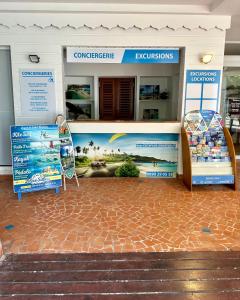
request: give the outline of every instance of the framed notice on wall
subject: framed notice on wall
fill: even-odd
[[[21,109],[22,115],[27,116],[31,116],[36,115],[41,116],[45,115],[49,117],[55,116],[56,112],[55,86],[54,70],[50,69],[20,69],[20,91]]]

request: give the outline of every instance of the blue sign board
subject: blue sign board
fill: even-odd
[[[207,176],[193,176],[192,179],[192,183],[195,184],[201,185],[201,184],[205,185],[206,184],[234,184],[234,176],[232,175],[211,175]]]
[[[186,100],[185,105],[185,113],[195,110],[209,110],[218,111],[218,107],[220,87],[221,71],[219,70],[187,70],[186,79],[186,94],[185,98]]]
[[[13,175],[13,180],[14,192],[18,193],[19,198],[21,198],[21,193],[49,189],[58,189],[62,184],[61,173],[60,150],[59,134],[57,125],[37,125],[35,126],[11,126],[12,157]]]
[[[152,64],[167,63],[165,64],[178,63],[179,61],[179,50],[177,49],[157,49],[159,50],[152,49],[154,50],[148,49],[126,49],[123,56],[121,64]]]
[[[187,83],[219,83],[220,79],[221,71],[219,70],[187,70]]]
[[[162,63],[166,64],[179,63],[179,48],[161,48],[155,49],[151,48],[143,49],[137,49],[131,48],[132,49],[117,48],[87,48],[71,47],[67,47],[67,62],[74,63],[106,63],[129,64],[157,64]]]

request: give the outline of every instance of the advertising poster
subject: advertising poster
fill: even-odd
[[[49,114],[55,114],[55,108],[56,104],[55,95],[55,84],[54,71],[49,69],[24,69],[20,71],[20,86],[21,108],[22,114],[30,116],[35,115],[41,113],[42,116],[44,114],[49,116]]]
[[[171,178],[176,177],[177,168],[178,142],[178,134],[133,134],[119,133],[115,134],[107,133],[83,134],[72,134],[75,153],[75,158],[76,170],[78,177],[160,177]]]
[[[56,188],[61,186],[61,173],[60,150],[58,127],[57,125],[40,125],[36,126],[11,126],[12,156],[14,192],[28,192],[47,189]]]

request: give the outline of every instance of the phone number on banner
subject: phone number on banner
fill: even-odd
[[[148,171],[150,172],[146,172],[146,176],[149,177],[173,177],[173,172],[166,172],[152,171]]]

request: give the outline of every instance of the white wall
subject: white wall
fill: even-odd
[[[207,31],[200,29],[191,31],[184,29],[180,29],[175,31],[167,29],[160,30],[150,29],[143,30],[135,29],[125,30],[118,28],[111,30],[107,30],[103,28],[92,30],[84,28],[76,30],[68,28],[62,30],[51,28],[43,30],[35,27],[27,29],[20,28],[8,29],[4,27],[0,27],[0,43],[11,47],[14,98],[16,123],[47,122],[52,120],[43,120],[39,114],[39,118],[31,118],[24,116],[21,112],[20,96],[19,71],[22,68],[50,68],[55,70],[56,82],[56,97],[57,101],[56,108],[56,112],[63,112],[64,91],[63,84],[63,46],[69,45],[71,46],[130,47],[186,47],[184,63],[181,81],[183,85],[181,100],[184,98],[184,93],[185,69],[222,69],[224,49],[225,32],[215,29]],[[214,60],[208,65],[202,65],[199,61],[199,56],[206,52],[214,52]],[[41,60],[39,64],[33,64],[28,61],[28,54],[38,54]],[[181,109],[179,114],[183,115],[183,109]]]
[[[127,30],[117,27],[110,29],[99,27],[93,29],[82,27],[78,29],[74,29],[68,26],[61,29],[49,26],[44,29],[37,26],[29,26],[25,28],[21,26],[0,26],[0,45],[8,45],[11,47],[13,86],[13,90],[15,110],[15,118],[17,124],[43,123],[51,122],[54,120],[48,119],[43,119],[39,113],[39,117],[28,117],[23,115],[21,111],[19,76],[19,70],[22,68],[47,68],[55,70],[56,84],[56,113],[64,113],[63,62],[63,46],[117,47],[185,47],[185,54],[183,54],[182,66],[180,80],[180,87],[179,108],[178,112],[181,117],[184,111],[185,75],[187,69],[211,69],[222,70],[224,53],[225,31],[215,28],[219,24],[211,24],[210,28],[202,29],[197,25],[191,29],[186,29],[180,26],[173,30],[166,27],[158,30],[147,26],[143,30],[133,27]],[[200,54],[210,52],[214,53],[214,58],[209,65],[202,65],[199,61]],[[39,64],[33,64],[28,61],[28,54],[35,54],[39,55],[41,60]],[[206,17],[203,21],[206,25],[208,21]],[[181,161],[181,152],[179,152],[179,161]],[[127,18],[124,14],[121,18]],[[100,124],[96,124],[96,129],[99,125]],[[171,133],[171,126],[169,130]],[[181,174],[181,167],[179,171]]]

